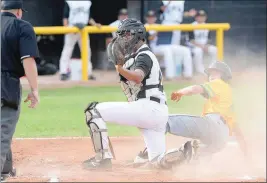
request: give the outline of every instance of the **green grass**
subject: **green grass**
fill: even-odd
[[[28,108],[26,104],[22,104],[22,109],[20,119],[15,133],[15,137],[44,137],[67,136],[89,136],[88,129],[85,123],[84,109],[88,104],[89,102],[96,101],[102,102],[109,101],[125,101],[125,97],[120,88],[118,87],[73,87],[75,88],[40,90],[41,102],[38,108],[33,110]],[[180,84],[173,85],[169,84],[164,87],[168,97],[169,113],[196,114],[201,114],[203,103],[204,101],[201,96],[184,97],[179,103],[177,103],[170,101],[170,95],[172,91],[188,85]],[[139,131],[134,127],[122,126],[108,123],[108,127],[110,136],[129,136],[138,135]],[[236,101],[239,102],[247,98],[248,93],[244,92],[251,86],[242,86],[235,88]],[[25,90],[23,93],[23,99],[28,94]]]
[[[26,104],[22,104],[22,109],[20,119],[16,130],[15,137],[40,137],[63,136],[88,136],[88,129],[85,123],[84,108],[92,101],[97,101],[101,102],[110,101],[125,101],[125,97],[120,88],[118,87],[74,87],[76,88],[40,90],[41,102],[38,108],[33,110],[28,108]],[[169,110],[172,113],[179,111],[179,113],[190,113],[197,114],[201,112],[201,107],[202,99],[198,96],[190,97],[184,99],[178,104],[170,101],[168,102]],[[114,136],[130,136],[139,134],[139,131],[135,127],[122,126],[108,123],[109,135]],[[183,87],[184,85],[172,86],[174,85],[166,85],[166,92],[169,98],[171,92],[176,89]],[[23,99],[28,94],[25,90],[23,93]]]

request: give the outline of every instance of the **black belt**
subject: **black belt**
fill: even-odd
[[[160,104],[160,101],[162,101],[158,98],[151,96],[150,99],[152,101],[154,101]],[[166,101],[165,100],[165,105],[167,105]]]

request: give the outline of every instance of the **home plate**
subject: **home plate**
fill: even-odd
[[[59,179],[56,177],[51,177],[49,181],[50,182],[59,182]]]

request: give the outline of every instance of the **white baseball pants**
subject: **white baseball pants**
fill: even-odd
[[[178,45],[159,45],[153,48],[153,53],[163,55],[166,72],[166,78],[170,79],[175,77],[176,75],[176,65],[179,64],[179,63],[184,65],[184,68],[183,73],[184,77],[192,77],[193,72],[192,67],[192,58],[191,54],[190,49],[184,46]]]
[[[114,123],[122,125],[134,126],[140,129],[143,135],[146,146],[148,150],[149,161],[156,157],[165,152],[166,148],[165,137],[166,126],[168,119],[168,109],[167,105],[158,103],[147,99],[139,99],[138,101],[130,102],[106,102],[100,103],[96,105],[96,109],[97,109],[102,118],[101,127],[103,129],[107,129],[106,122]],[[108,143],[103,143],[104,149],[108,149],[109,146]],[[102,135],[103,140],[107,142],[107,135],[105,138],[103,134]],[[104,158],[110,158],[110,153]]]
[[[170,44],[176,45],[180,45],[181,41],[181,31],[177,30],[179,31],[173,31],[172,39],[172,43]]]
[[[73,33],[69,34],[66,34],[64,38],[64,45],[63,50],[61,54],[60,63],[60,74],[66,74],[70,68],[70,64],[71,58],[75,44],[76,44],[78,40],[78,43],[81,51],[81,37],[79,33]],[[88,75],[91,75],[92,73],[91,53],[90,40],[90,38],[88,37]]]
[[[193,61],[195,65],[195,68],[198,73],[204,73],[204,69],[203,58],[204,53],[203,49],[202,49],[198,47],[194,47],[192,51],[193,51]],[[217,55],[217,48],[215,46],[211,45],[208,48],[208,53],[211,59],[211,60],[210,64],[211,63],[215,61],[216,61]]]

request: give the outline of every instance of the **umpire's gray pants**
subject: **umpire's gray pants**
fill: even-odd
[[[174,114],[176,115],[171,115],[169,116],[169,120],[167,126],[167,132],[171,133],[171,134],[188,138],[197,139],[201,141],[206,147],[206,151],[208,154],[217,152],[221,150],[225,145],[229,137],[229,129],[227,125],[222,119],[220,115],[216,114],[209,114],[203,117],[197,116],[184,115]]]
[[[18,110],[15,110],[15,109],[5,106],[4,107],[1,103],[1,173],[3,170],[3,168],[5,164],[7,154],[10,153],[11,153],[11,143],[13,135],[15,131],[16,125],[18,121],[20,113],[20,106]]]

